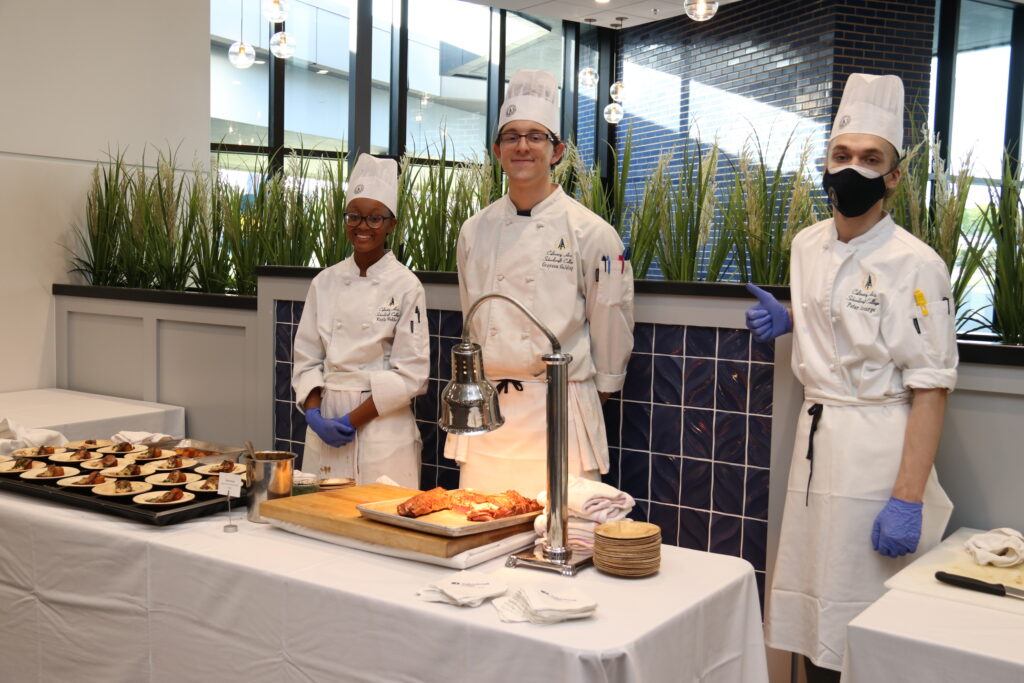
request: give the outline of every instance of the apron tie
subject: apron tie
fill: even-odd
[[[516,391],[523,392],[523,385],[520,381],[512,379],[502,379],[497,382],[496,389],[496,393],[509,393],[509,385],[511,384]]]
[[[809,462],[809,472],[807,486],[807,490],[805,494],[805,506],[809,505],[809,493],[811,481],[813,474],[814,438],[823,410],[823,405],[819,403],[814,403],[808,410],[808,414],[812,416],[812,421],[810,426],[807,453],[806,457]]]

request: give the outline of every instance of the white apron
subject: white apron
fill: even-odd
[[[357,430],[355,439],[346,446],[332,448],[325,443],[307,426],[302,470],[319,475],[321,466],[330,466],[330,477],[351,477],[359,484],[372,483],[384,474],[402,486],[418,489],[421,441],[412,410],[407,406],[379,416]],[[322,391],[321,414],[326,418],[342,417],[358,406],[370,395],[368,383],[361,382],[358,376],[341,377],[326,375],[326,384]]]
[[[460,487],[476,489],[487,492],[501,492],[512,489],[534,499],[547,488],[546,409],[546,382],[522,382],[523,392],[508,386],[508,393],[499,393],[499,404],[505,423],[502,427],[486,434],[468,436],[448,434],[445,450],[460,463]],[[569,474],[593,480],[600,480],[600,465],[594,457],[595,453],[608,452],[598,393],[592,381],[584,382],[569,382],[568,440]],[[471,445],[472,455],[467,457]]]
[[[900,463],[909,403],[869,404],[808,399],[804,401],[797,427],[777,557],[766,622],[766,642],[770,647],[800,653],[810,658],[817,666],[841,670],[847,623],[885,592],[883,582],[940,541],[953,507],[932,469],[924,493],[922,532],[917,552],[897,558],[885,557],[872,548],[871,533],[874,520],[889,499]],[[806,458],[812,416],[807,413],[814,403],[824,404],[815,436],[813,461]],[[812,461],[813,467],[809,496],[807,486]]]

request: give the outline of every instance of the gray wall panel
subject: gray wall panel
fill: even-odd
[[[67,317],[67,344],[68,382],[66,388],[78,391],[144,400],[144,367],[146,352],[144,341],[144,324],[141,318],[70,311]]]

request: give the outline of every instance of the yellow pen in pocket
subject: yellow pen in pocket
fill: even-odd
[[[920,307],[923,316],[927,317],[929,314],[928,312],[926,298],[921,290],[918,289],[914,291],[914,296],[916,305]]]

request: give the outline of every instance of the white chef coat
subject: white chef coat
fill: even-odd
[[[360,484],[373,482],[378,476],[387,475],[405,487],[418,488],[421,444],[409,400],[425,390],[429,368],[429,343],[424,290],[417,277],[388,251],[362,278],[352,256],[316,275],[310,286],[294,344],[294,364],[292,382],[300,410],[312,389],[322,387],[321,414],[326,418],[342,417],[372,395],[379,416],[358,429],[354,441],[337,449],[326,444],[307,427],[303,469],[316,473],[322,465],[330,465],[332,477],[352,476]]]
[[[633,282],[631,265],[618,235],[612,227],[558,188],[530,211],[530,216],[519,216],[509,196],[504,196],[468,220],[462,228],[457,246],[461,304],[464,315],[480,296],[497,292],[517,299],[555,334],[572,360],[569,366],[569,465],[572,472],[593,478],[608,471],[608,446],[598,392],[620,391],[633,343]],[[515,487],[508,481],[511,472],[520,472],[515,483],[527,496],[545,489],[545,366],[539,357],[552,351],[548,339],[528,318],[508,302],[497,300],[484,303],[473,318],[472,339],[482,345],[485,372],[489,380],[514,379],[524,383],[524,391],[509,390],[498,397],[507,424],[485,435],[447,436],[445,456],[462,463],[461,484],[489,491]]]
[[[900,558],[885,557],[871,548],[872,523],[891,495],[901,459],[912,388],[955,388],[957,359],[954,325],[955,313],[948,272],[935,252],[885,216],[867,232],[845,244],[839,241],[832,218],[802,230],[793,241],[791,275],[794,328],[793,371],[805,387],[805,400],[797,428],[778,552],[766,620],[766,642],[770,647],[802,653],[821,667],[841,669],[847,622],[884,593],[883,581],[940,541],[953,507],[932,470],[925,488],[922,533],[917,552]],[[814,439],[813,462],[806,459],[812,419],[808,412],[813,404],[822,404],[821,418]],[[924,306],[918,304],[916,292],[923,296]]]

